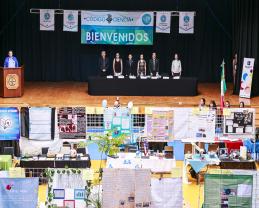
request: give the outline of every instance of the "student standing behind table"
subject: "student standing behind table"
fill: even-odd
[[[206,102],[205,98],[201,98],[200,101],[199,106],[198,106],[201,111],[203,109],[206,108]]]
[[[121,57],[120,59],[120,54],[118,53],[116,53],[115,58],[113,60],[113,74],[114,76],[118,76],[122,75],[123,71],[123,63]]]
[[[99,75],[102,76],[107,76],[109,65],[109,60],[106,56],[106,51],[101,51],[101,54],[98,61],[98,65]]]
[[[129,53],[128,58],[125,63],[124,71],[124,75],[127,76],[134,76],[132,75],[136,76],[136,64],[134,60],[133,61],[133,57],[131,53],[130,55]]]
[[[149,66],[150,76],[158,76],[159,74],[159,59],[157,59],[156,54],[154,51],[152,54],[152,57],[149,61]]]
[[[172,61],[171,68],[171,72],[173,77],[181,77],[182,68],[181,66],[181,62],[178,58],[178,54],[175,54],[174,56],[174,60]]]
[[[144,57],[142,53],[140,56],[140,60],[138,61],[137,68],[137,76],[146,76],[146,60],[145,62]]]

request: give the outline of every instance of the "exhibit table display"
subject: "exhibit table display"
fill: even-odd
[[[137,169],[135,168],[149,169],[154,173],[170,173],[175,166],[176,168],[176,163],[175,159],[171,159],[161,158],[155,156],[151,156],[148,158],[144,158],[138,157],[137,158],[135,153],[120,153],[118,154],[119,158],[114,158],[108,157],[107,160],[106,167],[109,168],[120,168]]]
[[[220,164],[220,168],[223,169],[239,169],[252,170],[256,170],[256,166],[254,160],[221,160]]]
[[[81,159],[71,159],[65,160],[67,159],[58,160],[54,158],[44,158],[39,157],[39,158],[34,160],[33,158],[27,159],[21,159],[20,164],[21,167],[26,168],[66,168],[64,167],[71,168],[90,168],[91,164],[89,155],[85,156],[87,157],[81,157]]]

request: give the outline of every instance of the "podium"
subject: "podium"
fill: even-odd
[[[0,67],[0,96],[2,97],[9,98],[20,97],[23,95],[24,91],[24,67],[22,66],[23,67],[12,68],[8,68]]]

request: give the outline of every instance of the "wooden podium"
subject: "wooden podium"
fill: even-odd
[[[24,91],[24,67],[22,66],[23,67],[12,68],[8,68],[0,67],[0,96],[3,97],[9,98],[14,97],[20,97],[23,95]]]

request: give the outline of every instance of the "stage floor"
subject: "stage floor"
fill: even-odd
[[[115,96],[92,96],[88,95],[88,87],[87,83],[79,82],[25,82],[25,91],[23,97],[19,98],[0,98],[0,105],[9,106],[24,106],[28,105],[33,106],[72,106],[76,105],[101,106],[102,99],[106,99],[111,106],[115,99]],[[219,104],[220,98],[220,87],[219,83],[200,83],[198,86],[198,96],[191,97],[185,96],[187,97],[179,96],[166,97],[139,96],[120,96],[121,103],[126,105],[129,101],[133,101],[135,106],[172,106],[176,107],[191,106],[197,106],[201,97],[206,98],[208,104],[210,100],[215,100],[217,104]],[[232,95],[232,84],[228,84],[228,89],[226,94],[225,99],[230,101],[231,105],[237,106],[240,100],[237,95]],[[259,97],[255,97],[250,100],[247,100],[249,106],[253,107],[257,107],[259,103]]]

